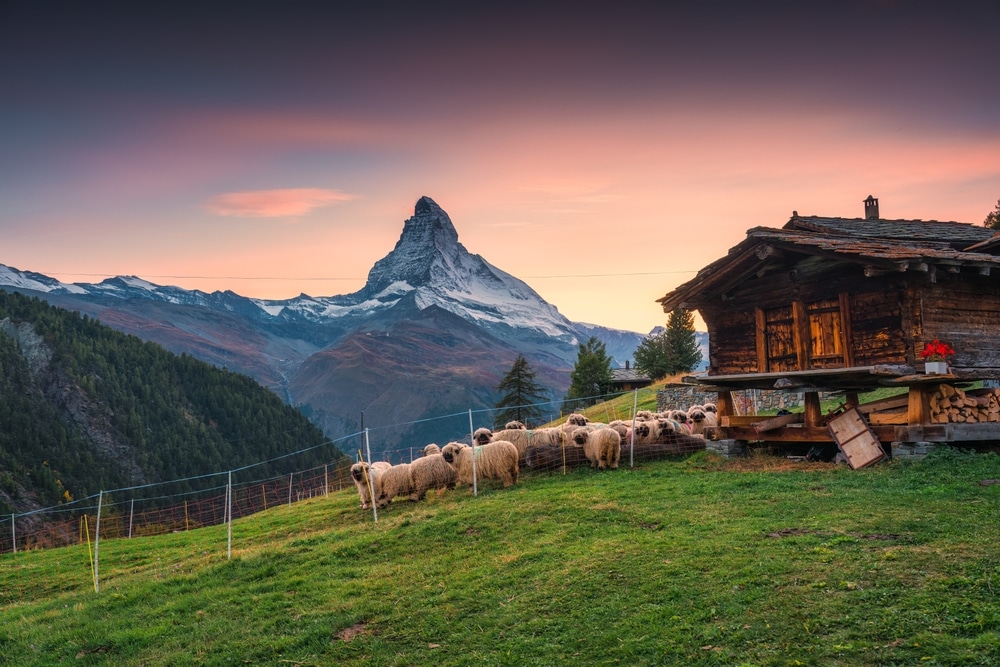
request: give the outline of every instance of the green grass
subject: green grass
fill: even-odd
[[[603,472],[582,469],[567,475],[527,476],[508,491],[487,485],[476,498],[463,488],[416,503],[396,502],[374,521],[347,491],[270,510],[233,524],[234,559],[227,561],[225,526],[163,536],[101,542],[101,591],[94,592],[85,546],[0,556],[0,664],[159,665],[232,664],[277,665],[1000,665],[1000,520],[1000,484],[981,486],[982,480],[1000,478],[1000,457],[945,450],[920,463],[891,463],[857,471],[825,464],[803,464],[761,457],[726,462],[704,452],[687,459]]]

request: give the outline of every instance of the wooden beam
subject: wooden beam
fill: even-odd
[[[808,317],[803,302],[799,300],[792,301],[793,327],[793,336],[797,359],[797,368],[800,370],[807,370],[811,368],[810,361],[810,337]]]
[[[756,349],[758,361],[758,372],[764,373],[769,372],[768,352],[767,348],[766,329],[766,317],[763,309],[757,307],[755,310],[756,332]]]
[[[839,299],[841,323],[841,341],[845,367],[853,367],[855,364],[855,360],[853,340],[853,333],[851,317],[850,296],[846,291],[839,294]]]
[[[909,386],[908,401],[908,411],[907,421],[908,425],[920,425],[928,423],[929,419],[929,406],[927,397],[922,386],[918,384],[914,384]]]
[[[908,395],[895,396],[863,404],[858,406],[858,410],[863,414],[868,414],[882,410],[886,410],[908,406],[909,399]]]
[[[822,415],[820,405],[819,392],[806,392],[804,395],[804,423],[807,428],[826,428],[822,421]]]
[[[762,421],[758,421],[751,424],[752,428],[758,433],[770,431],[792,424],[803,423],[803,413],[794,413],[792,414],[779,416]]]
[[[716,405],[717,409],[717,414],[721,423],[722,417],[734,416],[734,403],[731,390],[719,390],[717,396],[717,401]]]

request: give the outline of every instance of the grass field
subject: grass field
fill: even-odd
[[[100,544],[100,592],[95,592],[86,546],[0,555],[0,665],[558,665],[1000,665],[1000,483],[1000,457],[946,450],[918,463],[888,463],[861,470],[763,457],[725,461],[706,454],[627,469],[525,477],[510,490],[486,486],[476,498],[466,489],[430,495],[421,503],[396,502],[374,521],[347,491],[270,510],[233,524],[233,560],[226,560],[226,526]]]

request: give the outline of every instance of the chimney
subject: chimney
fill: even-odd
[[[878,200],[872,196],[870,195],[864,200],[865,210],[865,220],[879,220],[879,213]]]
[[[625,363],[625,370],[629,370],[629,360],[626,360]]]

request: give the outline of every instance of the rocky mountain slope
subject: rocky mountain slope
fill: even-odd
[[[384,438],[384,448],[404,445],[414,439],[460,437],[469,426],[441,429],[406,425],[425,417],[491,406],[496,399],[493,390],[519,353],[525,355],[555,398],[564,394],[580,343],[595,335],[606,343],[608,354],[621,363],[630,357],[643,335],[571,322],[523,282],[465,249],[448,214],[430,198],[419,199],[393,250],[373,265],[364,288],[352,294],[328,297],[301,296],[286,300],[252,299],[228,291],[210,293],[157,285],[136,277],[115,277],[96,284],[65,284],[37,273],[25,272],[0,265],[0,286],[38,295],[56,305],[91,315],[108,325],[197,358],[250,375],[302,410],[332,438],[356,431],[365,412],[367,424],[399,425]]]

